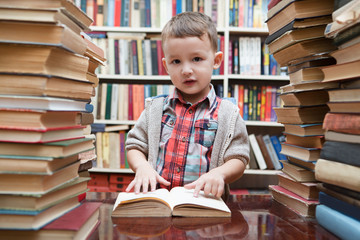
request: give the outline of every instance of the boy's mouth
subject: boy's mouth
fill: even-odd
[[[189,85],[194,83],[197,81],[190,79],[188,79],[184,81],[184,84]]]

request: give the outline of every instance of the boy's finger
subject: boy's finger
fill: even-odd
[[[204,188],[204,182],[195,181],[197,182],[194,190],[194,197],[198,197],[199,195],[200,190]]]
[[[157,183],[158,181],[161,185],[162,184],[166,186],[169,186],[170,184],[170,182],[166,180],[162,177],[158,175],[157,178]]]
[[[194,182],[184,185],[184,188],[187,189],[194,189],[196,185],[196,182]]]
[[[147,193],[148,191],[149,183],[147,179],[144,179],[142,183],[142,189],[143,193]]]
[[[127,188],[125,190],[126,192],[130,192],[133,187],[135,183],[134,180],[127,186]]]

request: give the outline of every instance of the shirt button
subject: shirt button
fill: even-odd
[[[172,126],[174,123],[174,121],[172,120],[170,120],[169,124]]]
[[[177,173],[181,172],[180,171],[180,167],[177,168]]]
[[[182,140],[182,142],[185,142],[186,141],[186,137],[183,137]]]
[[[192,108],[191,110],[190,108],[189,113],[192,114],[193,112]]]
[[[211,124],[209,123],[207,123],[207,127],[210,128]]]

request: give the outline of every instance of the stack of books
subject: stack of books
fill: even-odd
[[[88,55],[91,54],[89,43],[82,37],[81,32],[88,30],[92,20],[71,1],[67,0],[41,1],[4,1],[0,3],[1,20],[0,27],[4,33],[0,37],[0,193],[0,235],[9,237],[39,237],[48,232],[58,234],[74,234],[86,225],[86,229],[81,234],[89,234],[98,223],[99,204],[84,203],[89,177],[78,177],[88,175],[87,169],[92,166],[91,161],[95,159],[94,148],[94,138],[90,133],[90,125],[93,121],[91,98],[95,94],[96,76],[91,78],[90,61]],[[60,223],[67,219],[71,218],[65,213],[88,216],[79,220],[79,224],[70,227]]]
[[[354,17],[360,14],[360,1],[345,1],[346,4],[341,5],[332,13],[333,21],[328,24],[324,35],[333,40],[339,49],[329,54],[336,59],[336,65],[327,66],[322,68],[324,74],[324,78],[323,82],[336,82],[340,84],[340,87],[329,91],[329,99],[328,104],[330,112],[326,114],[323,124],[325,132],[325,142],[320,154],[320,158],[317,163],[315,169],[315,177],[319,181],[318,188],[321,190],[320,195],[320,204],[316,209],[316,218],[319,223],[328,230],[343,239],[360,239],[360,117],[360,73],[359,69],[360,63],[360,57],[357,53],[360,49],[360,40],[359,35],[360,25],[360,19]]]
[[[324,33],[326,26],[331,20],[331,15],[334,5],[334,0],[319,1],[309,0],[283,0],[269,6],[267,24],[270,34],[266,40],[270,52],[282,67],[287,67],[291,84],[281,87],[280,97],[283,103],[282,107],[274,108],[279,123],[284,124],[286,140],[282,145],[281,152],[289,159],[281,161],[283,166],[282,172],[279,176],[279,184],[269,186],[274,199],[290,208],[299,214],[308,217],[315,217],[315,206],[319,203],[314,170],[316,161],[320,158],[320,152],[324,142],[324,133],[322,125],[325,115],[329,110],[326,104],[329,100],[327,90],[338,87],[338,83],[322,83],[322,75],[321,66],[335,65],[335,59],[328,54],[336,49],[330,39],[325,38]]]

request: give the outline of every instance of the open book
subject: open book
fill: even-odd
[[[121,192],[118,196],[113,208],[112,217],[167,217],[171,216],[192,217],[231,217],[231,211],[222,199],[209,196],[205,196],[202,190],[197,198],[193,196],[193,190],[188,190],[183,187],[176,187],[169,191],[166,189],[158,189],[152,192],[135,194],[136,193],[129,193]]]

